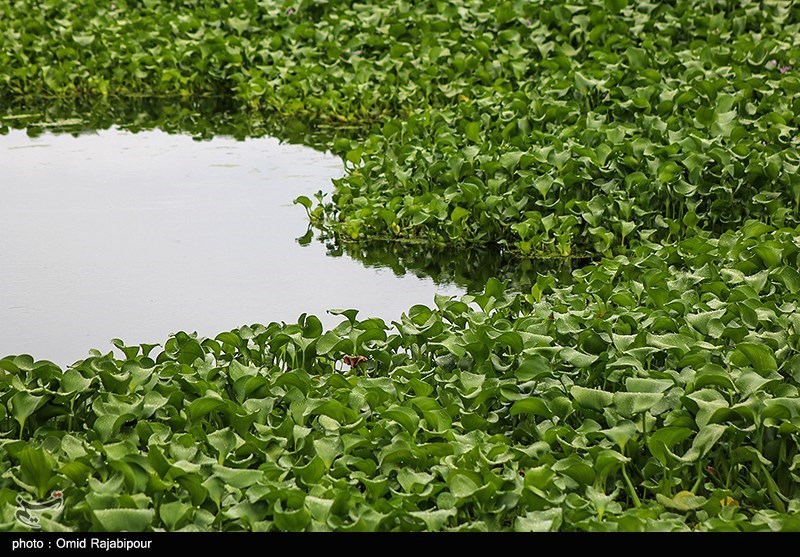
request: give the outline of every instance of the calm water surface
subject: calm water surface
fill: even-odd
[[[64,365],[86,356],[89,349],[112,350],[109,340],[117,336],[129,344],[164,342],[170,333],[182,330],[208,336],[246,324],[294,320],[303,312],[316,314],[329,327],[342,319],[324,312],[333,308],[359,308],[360,315],[395,320],[414,303],[432,304],[434,293],[460,295],[464,287],[382,267],[368,267],[348,256],[332,257],[319,241],[300,246],[296,239],[308,230],[304,209],[291,203],[295,197],[331,188],[330,180],[343,174],[340,159],[304,146],[285,144],[269,137],[241,141],[225,138],[202,141],[158,131],[131,133],[113,129],[86,134],[46,134],[33,138],[18,129],[0,137],[0,355],[26,353]]]

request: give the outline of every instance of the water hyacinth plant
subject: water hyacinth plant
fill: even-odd
[[[625,0],[274,2],[231,0],[80,2],[23,0],[0,5],[0,131],[52,121],[51,105],[77,103],[73,115],[98,128],[120,122],[131,130],[153,120],[163,129],[248,136],[273,131],[339,153],[347,168],[330,197],[307,195],[297,200],[338,250],[439,276],[477,276],[484,285],[478,293],[411,307],[393,324],[345,309],[339,326],[326,331],[317,317],[304,314],[294,323],[251,324],[206,339],[180,331],[159,345],[129,346],[117,339],[117,353],[97,352],[65,369],[25,354],[0,358],[0,530],[24,529],[15,518],[19,492],[37,501],[59,492],[59,513],[39,517],[44,530],[341,530],[610,531],[683,530],[798,530],[800,391],[800,145],[799,8],[795,3],[715,0],[632,2]],[[403,255],[416,247],[418,253],[478,246],[505,263],[493,274],[465,254],[461,267],[441,268],[429,257]],[[536,272],[535,258],[565,259],[569,273]],[[226,105],[210,122],[196,118],[196,103]],[[172,109],[152,111],[139,97],[173,99]],[[528,278],[521,288],[509,257]]]

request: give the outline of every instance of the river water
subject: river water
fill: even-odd
[[[89,348],[112,351],[111,338],[121,338],[128,344],[163,343],[171,333],[183,330],[209,336],[246,324],[293,321],[303,312],[317,315],[330,328],[343,318],[325,313],[332,308],[359,308],[361,316],[396,320],[414,304],[432,305],[434,294],[461,295],[465,286],[387,266],[365,264],[345,254],[333,258],[323,242],[297,242],[308,230],[304,208],[291,202],[295,197],[331,189],[331,179],[343,175],[341,160],[329,154],[265,137],[240,141],[223,137],[200,141],[184,135],[153,131],[133,133],[113,128],[90,133],[30,135],[19,129],[0,136],[0,356],[25,353],[65,365],[87,356]]]

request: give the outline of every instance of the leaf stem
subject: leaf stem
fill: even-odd
[[[757,465],[758,470],[762,473],[766,481],[768,494],[775,508],[781,513],[786,513],[786,508],[782,499],[781,500],[781,495],[777,485],[769,472],[764,465],[759,462]]]
[[[641,502],[627,473],[624,463],[621,468],[623,477],[625,482],[628,493],[636,507],[641,507]]]
[[[691,489],[690,488],[691,493],[696,495],[697,491],[702,484],[703,478],[702,466],[699,460],[697,466],[697,471],[698,477]]]

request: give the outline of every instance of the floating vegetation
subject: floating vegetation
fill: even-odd
[[[6,100],[5,126],[27,126],[45,99],[108,106],[111,115],[139,97],[174,98],[176,106],[223,98],[237,118],[278,123],[312,143],[305,121],[326,132],[318,144],[342,156],[347,170],[330,197],[299,197],[313,224],[338,238],[332,248],[448,280],[480,279],[484,286],[459,300],[436,297],[434,307],[414,306],[394,325],[342,310],[343,323],[328,332],[309,314],[292,324],[251,325],[205,339],[177,332],[161,346],[118,346],[123,356],[97,353],[65,370],[25,355],[0,359],[0,528],[13,529],[18,490],[42,500],[56,489],[65,502],[59,516],[39,518],[44,528],[87,530],[800,530],[798,430],[800,426],[800,135],[800,8],[793,2],[562,0],[517,1],[257,2],[251,0],[97,3],[23,0],[0,6],[0,98]],[[535,269],[524,287],[502,272],[490,273],[465,252],[463,266],[441,267],[429,252],[470,247],[522,259],[553,258],[574,261],[569,281]],[[165,114],[166,130],[176,118],[196,123],[199,133],[221,133],[190,108]],[[402,245],[372,252],[377,239]],[[122,119],[135,127],[135,111]]]

